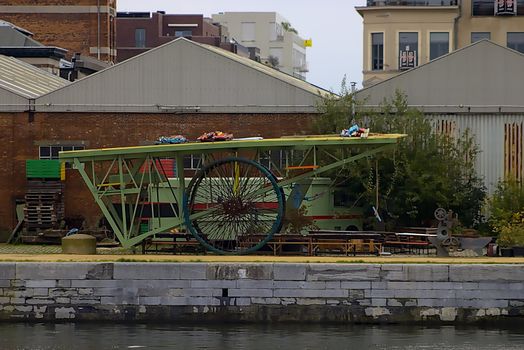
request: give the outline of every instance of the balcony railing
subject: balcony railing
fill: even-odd
[[[386,6],[458,6],[458,0],[367,0],[367,7]]]
[[[293,67],[295,71],[302,73],[309,72],[309,66],[308,62],[305,62],[300,65]]]

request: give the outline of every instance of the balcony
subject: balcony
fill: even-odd
[[[309,72],[309,66],[308,62],[305,62],[297,66],[295,66],[293,67],[295,72],[304,73]]]
[[[432,6],[430,7],[437,6],[458,6],[458,0],[367,0],[367,7],[393,6]]]

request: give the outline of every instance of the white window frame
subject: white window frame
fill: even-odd
[[[447,54],[449,54],[452,50],[452,36],[450,31],[444,30],[430,30],[428,31],[427,40],[427,62],[431,61],[431,34],[434,33],[447,33],[448,35],[448,50]],[[442,57],[444,55],[442,55],[438,57]]]
[[[251,42],[256,41],[256,22],[241,22],[241,37],[243,42]],[[252,33],[248,33],[251,34],[253,35],[246,35],[248,34],[246,30],[245,25],[249,25],[252,26]]]
[[[184,170],[197,170],[201,168],[202,166],[203,154],[187,154],[189,155],[184,155]],[[186,167],[186,162],[189,158],[190,167]]]
[[[64,148],[72,148],[70,149],[66,149],[66,151],[77,150],[84,150],[86,146],[82,145],[77,145],[62,144],[58,145],[40,145],[39,148],[39,159],[42,160],[57,160],[59,159],[58,152],[56,156],[53,156],[53,149],[59,150],[57,152],[64,151]],[[47,156],[42,156],[42,149],[44,148],[48,148],[49,150],[49,155]]]
[[[368,45],[369,60],[368,65],[369,63],[369,71],[373,71],[377,72],[380,71],[384,71],[386,66],[386,35],[384,31],[374,31],[369,33],[369,47]],[[373,44],[372,40],[373,34],[382,34],[383,42],[382,44],[383,48],[383,65],[382,70],[373,70],[372,56],[373,54]]]

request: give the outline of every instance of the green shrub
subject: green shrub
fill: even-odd
[[[432,224],[434,210],[439,207],[453,210],[464,227],[472,227],[483,221],[481,209],[485,201],[486,191],[481,179],[474,170],[478,149],[471,134],[467,130],[453,137],[435,132],[431,120],[425,117],[422,112],[409,106],[405,95],[397,90],[391,99],[384,101],[378,110],[365,110],[347,89],[343,80],[340,96],[326,96],[317,107],[322,116],[317,119],[315,125],[317,133],[338,133],[352,123],[369,128],[372,133],[400,133],[408,135],[401,139],[393,152],[386,152],[376,155],[374,159],[364,159],[343,169],[337,169],[333,176],[339,184],[345,180],[349,185],[349,192],[355,193],[358,198],[364,199],[359,205],[374,203],[378,182],[379,201],[378,206],[388,226],[426,226]],[[357,111],[353,119],[348,114],[353,110]],[[347,154],[339,154],[338,157],[347,157]]]
[[[502,247],[524,246],[524,216],[520,213],[515,213],[511,218],[509,222],[502,226],[498,227],[498,233],[497,244]]]
[[[524,189],[519,182],[511,178],[507,180],[499,182],[495,191],[488,203],[488,210],[490,213],[489,223],[492,230],[497,234],[501,234],[503,227],[519,225],[521,224],[521,220],[524,216]]]

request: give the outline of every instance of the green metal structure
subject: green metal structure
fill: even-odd
[[[240,254],[249,253],[259,248],[281,229],[287,201],[282,188],[301,183],[304,194],[311,183],[310,179],[392,148],[404,134],[373,134],[366,138],[351,138],[327,135],[292,137],[258,140],[240,140],[216,142],[113,148],[60,152],[60,159],[73,164],[73,168],[78,170],[112,229],[122,245],[128,247],[138,244],[148,237],[174,229],[190,231],[205,247],[217,253]],[[200,160],[199,169],[187,185],[185,178],[189,174],[184,169],[184,162],[189,156]],[[168,159],[175,160],[175,179],[168,180],[170,169],[166,169]],[[170,198],[165,198],[165,186],[169,188]],[[159,195],[159,188],[164,188],[163,195]]]

